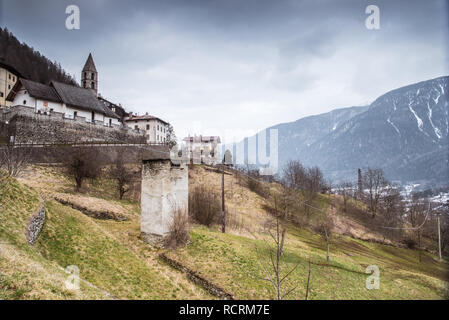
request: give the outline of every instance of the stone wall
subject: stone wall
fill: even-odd
[[[45,207],[43,206],[31,217],[28,225],[26,235],[27,235],[27,239],[30,244],[34,244],[44,224],[46,215],[45,214]]]
[[[106,126],[101,122],[91,123],[86,122],[85,118],[79,117],[75,119],[64,118],[62,114],[54,112],[50,115],[36,114],[32,108],[22,107],[18,106],[2,112],[0,121],[4,124],[8,123],[10,135],[14,135],[16,143],[55,143],[72,142],[95,141],[117,142],[128,143],[145,143],[146,139],[143,132],[138,132],[129,128],[121,126],[114,126],[110,127]]]
[[[169,226],[173,217],[172,213],[175,208],[183,208],[188,209],[188,168],[185,164],[175,165],[168,159],[162,160],[144,160],[142,167],[141,200],[141,232],[144,240],[152,242],[155,237],[164,237],[169,231]]]

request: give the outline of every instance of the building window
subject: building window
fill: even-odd
[[[93,73],[91,73],[91,79],[94,80],[95,78],[95,74]]]
[[[11,81],[11,74],[9,74],[9,78]]]
[[[15,78],[14,75],[12,80],[15,81]]]
[[[83,81],[83,87],[86,88],[86,81]]]
[[[94,89],[95,89],[95,84],[93,81],[91,84],[91,88]]]
[[[3,97],[4,96],[3,92],[0,92],[0,97]]]
[[[112,119],[109,119],[109,127],[112,127]]]
[[[74,111],[74,119],[76,119],[77,115],[77,111]]]
[[[27,101],[25,100],[23,100],[23,104],[26,105]]]
[[[11,85],[9,83],[8,88],[9,89],[11,89]]]
[[[159,123],[157,126],[157,130],[159,130]]]
[[[84,73],[84,78],[88,77],[87,76],[87,73],[85,71]]]
[[[148,123],[146,126],[146,130],[150,130],[150,125]]]
[[[135,125],[135,130],[138,130],[138,125]]]

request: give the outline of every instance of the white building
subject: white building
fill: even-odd
[[[186,148],[189,153],[190,159],[201,159],[201,163],[211,164],[215,164],[220,161],[219,152],[219,145],[221,141],[219,136],[189,136],[183,139]]]
[[[120,125],[119,117],[116,114],[99,102],[92,90],[53,81],[48,85],[24,79],[19,79],[14,88],[8,96],[7,100],[12,101],[11,106],[19,106],[32,108],[35,113],[51,115],[56,115],[60,114],[63,118],[94,123],[100,123],[106,126]]]
[[[147,143],[165,143],[169,141],[169,123],[164,121],[159,118],[146,114],[141,116],[131,115],[124,120],[127,126],[135,130],[140,131],[144,131],[147,137]]]

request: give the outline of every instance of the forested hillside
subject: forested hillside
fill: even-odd
[[[5,27],[4,29],[0,28],[0,62],[14,67],[24,77],[31,80],[43,83],[47,83],[52,80],[70,84],[77,85],[76,80],[64,70],[58,62],[53,62],[31,47],[26,44],[21,42]]]

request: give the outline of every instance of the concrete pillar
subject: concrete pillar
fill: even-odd
[[[177,165],[172,163],[171,159],[156,159],[154,160],[143,160],[142,169],[141,200],[141,233],[144,240],[148,242],[154,242],[167,235],[173,215],[174,208],[183,208],[188,209],[188,167],[184,164]]]

